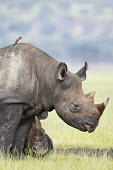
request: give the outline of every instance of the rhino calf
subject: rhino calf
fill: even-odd
[[[42,157],[46,155],[46,154],[52,150],[53,150],[53,143],[50,137],[46,134],[44,129],[41,126],[41,124],[38,118],[37,117],[36,115],[35,118],[35,122],[33,122],[30,130],[26,138],[24,149],[25,154],[29,154],[29,153],[35,156],[39,156]]]

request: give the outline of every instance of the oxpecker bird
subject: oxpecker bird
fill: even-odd
[[[14,45],[19,44],[21,41],[22,37],[20,37],[15,41]]]

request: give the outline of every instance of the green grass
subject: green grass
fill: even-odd
[[[107,97],[110,97],[110,101],[100,120],[99,125],[96,130],[92,133],[90,134],[86,132],[85,133],[71,127],[64,123],[57,115],[55,111],[49,113],[49,116],[47,120],[42,121],[43,128],[45,129],[47,134],[52,138],[54,144],[55,152],[52,154],[46,156],[46,157],[38,159],[39,158],[33,158],[29,156],[22,160],[18,160],[10,158],[6,160],[2,156],[0,159],[0,170],[6,170],[4,169],[11,170],[25,170],[34,170],[32,169],[41,170],[47,170],[45,169],[53,170],[58,169],[58,170],[62,169],[69,170],[102,170],[112,170],[113,168],[113,158],[107,157],[106,154],[100,157],[92,156],[94,157],[88,157],[88,156],[84,154],[84,156],[77,155],[73,153],[62,153],[64,152],[59,153],[55,150],[58,148],[68,149],[69,148],[109,148],[107,149],[113,148],[113,112],[113,77],[111,76],[97,76],[89,75],[88,79],[87,81],[83,83],[83,86],[85,93],[93,91],[96,91],[95,102],[95,103],[99,103],[105,101]]]
[[[54,154],[49,156],[42,159],[34,159],[30,157],[25,158],[27,159],[21,160],[15,160],[11,159],[7,160],[1,159],[0,162],[0,170],[8,169],[9,170],[34,170],[32,169],[39,170],[59,170],[64,170],[62,169],[69,170],[87,170],[102,170],[112,170],[113,168],[113,162],[111,159],[104,157],[97,158],[93,157],[92,158],[90,157],[85,156],[83,157],[78,157],[74,155],[66,154],[67,155],[62,154],[58,155],[59,154],[55,153]]]

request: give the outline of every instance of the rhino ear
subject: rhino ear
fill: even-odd
[[[76,74],[77,75],[81,78],[82,81],[86,80],[86,70],[88,70],[88,63],[86,61],[85,64]]]
[[[62,80],[64,80],[66,75],[67,69],[67,65],[66,64],[61,62],[57,67],[56,74],[57,79]]]

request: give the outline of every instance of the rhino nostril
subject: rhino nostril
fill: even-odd
[[[74,102],[75,103],[71,103],[70,106],[70,110],[74,112],[78,112],[80,110],[80,106]]]

